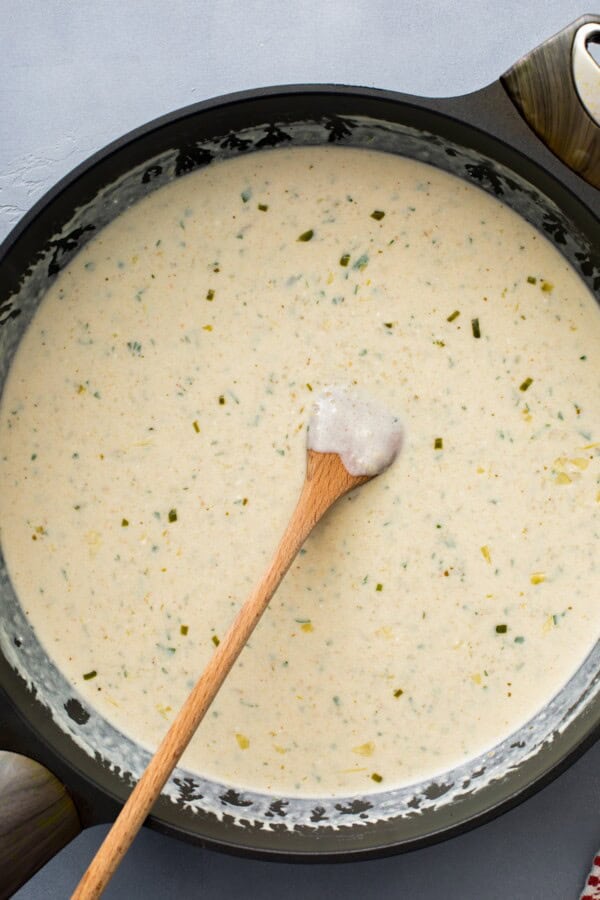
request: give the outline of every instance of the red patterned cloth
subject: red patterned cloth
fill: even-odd
[[[586,884],[579,900],[600,900],[600,854],[594,858],[592,868],[587,879]]]

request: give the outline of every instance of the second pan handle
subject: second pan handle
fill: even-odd
[[[589,53],[588,43],[600,40],[600,15],[584,15],[522,58],[502,76],[501,81],[509,96],[527,123],[547,146],[568,166],[596,188],[600,189],[600,125],[596,118],[600,109],[600,68]]]

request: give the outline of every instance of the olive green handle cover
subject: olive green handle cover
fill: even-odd
[[[575,46],[577,33],[586,25],[586,33],[600,39],[600,15],[584,15],[523,57],[501,77],[501,81],[513,102],[527,123],[543,142],[570,168],[595,187],[600,189],[600,127],[584,106],[578,92],[573,73],[574,51],[587,53],[584,47]]]

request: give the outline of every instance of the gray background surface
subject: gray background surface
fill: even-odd
[[[0,0],[0,240],[46,189],[94,151],[135,126],[178,107],[216,95],[255,86],[301,82],[355,83],[432,96],[447,96],[475,90],[494,80],[522,54],[590,8],[581,2],[537,0],[410,2],[406,0],[305,0],[301,3],[271,0],[221,0],[190,2],[55,0]],[[590,861],[600,842],[600,746],[594,748],[548,788],[505,816],[463,837],[400,857],[362,863],[303,866],[238,859],[188,846],[144,829],[105,895],[114,898],[211,898],[285,896],[291,898],[408,898],[414,900],[568,900],[578,897]],[[20,900],[67,897],[107,829],[99,826],[84,833],[18,892]]]

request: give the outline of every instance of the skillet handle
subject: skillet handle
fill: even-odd
[[[522,58],[500,78],[510,98],[527,123],[543,142],[570,168],[595,187],[600,189],[600,68],[587,49],[589,43],[600,42],[600,15],[584,15]]]
[[[75,807],[64,786],[46,769],[32,760],[20,755],[6,751],[0,751],[0,898],[8,898],[43,865],[80,832],[81,826]]]

